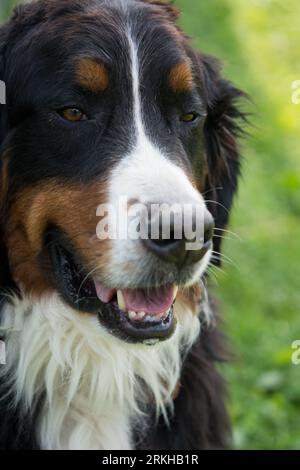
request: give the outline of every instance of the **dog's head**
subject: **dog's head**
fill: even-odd
[[[55,291],[75,310],[98,315],[102,325],[128,341],[166,339],[174,330],[176,322],[172,308],[177,290],[194,285],[205,272],[213,251],[219,252],[219,237],[213,238],[213,228],[222,229],[226,224],[237,182],[239,163],[236,139],[239,129],[237,121],[242,116],[234,103],[243,94],[220,76],[218,61],[193,50],[186,37],[176,25],[178,11],[166,2],[145,0],[42,0],[16,9],[13,19],[0,31],[0,78],[6,85],[6,105],[1,105],[0,152],[0,196],[1,218],[0,231],[1,281],[3,288],[14,286],[25,296],[40,296]],[[136,237],[115,229],[124,222],[139,233],[142,225],[147,227],[146,236]],[[170,234],[162,237],[162,228],[166,206],[177,207],[169,219]],[[181,221],[187,218],[196,229],[189,238],[183,230],[176,234]],[[153,235],[153,224],[158,228],[157,236]],[[184,217],[176,217],[182,208]]]

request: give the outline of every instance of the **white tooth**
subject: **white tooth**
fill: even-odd
[[[152,322],[153,320],[152,316],[148,315],[146,315],[145,320],[149,322]]]
[[[138,312],[137,315],[138,320],[139,319],[143,319],[145,316],[145,312]]]
[[[157,344],[158,342],[159,344],[159,339],[149,339],[144,341],[143,340],[143,344],[150,346],[153,346]]]
[[[159,320],[163,320],[167,318],[171,310],[172,309],[170,309],[166,311],[157,319]]]
[[[136,318],[137,314],[137,313],[133,311],[129,311],[128,314],[129,318],[132,320]]]
[[[125,301],[124,296],[121,290],[118,290],[117,293],[117,297],[119,309],[123,311],[126,311],[126,305]]]
[[[178,292],[178,286],[176,286],[174,287],[173,298],[173,302],[175,300]]]

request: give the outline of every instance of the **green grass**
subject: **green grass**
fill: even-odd
[[[300,4],[297,0],[282,2],[274,0],[265,1],[217,0],[204,1],[178,0],[177,4],[183,9],[182,25],[195,39],[194,44],[201,49],[222,58],[225,66],[225,75],[250,94],[254,101],[251,135],[243,145],[243,176],[230,227],[241,239],[236,241],[232,235],[225,243],[224,273],[216,272],[217,280],[216,293],[220,297],[227,332],[233,342],[237,357],[234,363],[226,367],[225,372],[229,384],[231,397],[230,406],[235,428],[235,444],[237,448],[258,449],[287,449],[300,448],[300,367],[291,364],[291,343],[300,336],[300,292],[299,287],[300,275],[300,107],[291,103],[291,82],[300,78],[299,27]]]
[[[300,78],[299,26],[300,8],[299,0],[208,0],[176,0],[184,12],[181,22],[187,32],[195,38],[195,47],[224,59],[224,74],[250,94],[255,103],[251,111],[255,114],[250,138],[243,143],[243,176],[230,227],[240,238],[229,235],[224,246],[224,273],[217,271],[216,293],[221,301],[226,330],[234,345],[237,360],[224,368],[230,390],[230,408],[234,424],[236,448],[257,449],[300,449],[300,367],[291,364],[291,343],[300,337],[300,240],[300,107],[291,103],[291,83]],[[11,2],[3,0],[3,10]]]

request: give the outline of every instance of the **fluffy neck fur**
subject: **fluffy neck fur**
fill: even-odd
[[[1,327],[9,328],[12,324],[18,331],[7,332],[7,365],[0,368],[1,375],[11,382],[9,387],[12,392],[12,405],[16,406],[21,403],[24,412],[33,412],[39,398],[43,396],[43,403],[39,416],[36,436],[41,449],[133,449],[132,431],[135,425],[141,426],[145,421],[145,405],[151,404],[155,405],[157,414],[163,414],[167,421],[167,413],[172,407],[172,395],[180,376],[182,356],[192,345],[199,333],[200,324],[197,316],[177,301],[175,305],[175,312],[179,321],[176,333],[169,341],[153,346],[127,344],[115,338],[101,328],[96,317],[75,312],[63,304],[57,295],[36,302],[14,299],[12,303],[6,306]]]

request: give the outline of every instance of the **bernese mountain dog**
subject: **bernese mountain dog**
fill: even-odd
[[[194,50],[177,22],[180,13],[172,3],[156,0],[39,0],[18,7],[9,21],[0,28],[0,79],[6,90],[6,104],[1,104],[0,141],[0,338],[5,357],[0,366],[0,448],[61,450],[86,449],[204,449],[225,448],[230,445],[230,426],[225,404],[226,394],[224,382],[217,369],[226,354],[214,304],[206,290],[208,265],[220,263],[221,236],[226,227],[239,175],[240,161],[237,141],[242,131],[244,116],[238,104],[244,93],[222,77],[218,60]],[[191,207],[190,218],[197,222],[194,209],[201,208],[203,223],[202,243],[188,249],[187,236],[176,237],[176,217],[171,218],[168,236],[126,237],[99,237],[97,227],[104,217],[98,209],[106,205],[118,209],[117,221],[129,219],[131,208],[137,204],[147,207],[164,204]],[[156,217],[160,229],[162,217],[151,213],[146,223]]]

